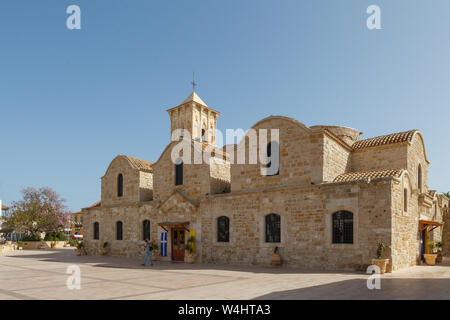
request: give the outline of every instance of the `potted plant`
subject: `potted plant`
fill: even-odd
[[[371,264],[379,267],[380,271],[380,274],[384,274],[386,272],[386,268],[389,261],[389,259],[383,259],[383,256],[386,249],[385,244],[381,242],[378,244],[377,251],[377,258],[371,260]]]
[[[153,247],[152,254],[152,259],[155,261],[157,261],[159,256],[159,246],[156,242],[152,242],[152,249]]]
[[[22,241],[18,241],[17,244],[18,250],[23,250],[24,243]]]
[[[436,244],[438,252],[437,250],[436,264],[437,263],[442,263],[443,258],[442,251],[442,242],[437,242]]]
[[[81,256],[82,255],[84,246],[82,242],[81,242],[77,244],[76,254],[77,256]]]
[[[424,254],[425,261],[427,265],[431,265],[431,266],[435,265],[437,256],[438,255],[434,253],[435,247],[436,249],[436,244],[432,241],[431,240],[428,244],[429,252],[432,252],[430,253]]]
[[[104,242],[102,249],[102,255],[106,255],[107,254],[107,250],[108,242]]]
[[[187,241],[186,246],[187,255],[186,256],[186,262],[192,264],[195,262],[195,238],[192,234]]]
[[[271,264],[275,266],[277,266],[281,265],[281,258],[279,252],[279,248],[276,246],[275,245],[274,251],[272,255],[272,260]]]

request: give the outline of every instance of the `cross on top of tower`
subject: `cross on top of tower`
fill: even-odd
[[[193,71],[193,81],[191,83],[193,87],[193,92],[195,92],[195,88],[197,84],[195,82],[195,75]]]

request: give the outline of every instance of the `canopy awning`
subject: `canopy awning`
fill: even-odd
[[[162,227],[166,232],[168,231],[165,227],[171,228],[176,227],[183,228],[189,231],[188,227],[190,223],[189,221],[185,221],[181,222],[177,221],[168,221],[164,222],[158,223],[158,226]]]
[[[434,221],[423,220],[419,220],[419,224],[421,225],[420,230],[421,231],[422,231],[426,229],[431,226],[433,227],[430,231],[431,231],[438,227],[442,226],[442,223],[441,223]]]

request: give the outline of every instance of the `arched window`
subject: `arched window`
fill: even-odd
[[[201,139],[202,141],[206,141],[205,133],[206,135],[206,133],[205,129],[202,129],[201,134]]]
[[[97,222],[95,222],[93,226],[94,227],[94,231],[93,234],[94,232],[93,239],[95,240],[99,240],[99,223]]]
[[[276,243],[281,242],[281,219],[280,215],[276,214],[270,214],[265,217],[265,241],[271,243]]]
[[[143,240],[149,239],[150,241],[150,220],[144,220],[142,224],[143,226]]]
[[[229,242],[229,218],[225,216],[222,216],[217,219],[217,230],[218,232],[217,237],[217,241],[220,242]]]
[[[123,195],[123,175],[121,174],[119,174],[117,178],[117,195],[118,197],[122,197]]]
[[[418,185],[418,189],[421,194],[422,190],[422,168],[420,164],[419,163],[418,170],[418,179],[417,177]]]
[[[183,183],[183,163],[181,159],[178,159],[175,165],[175,185],[182,185]]]
[[[116,240],[123,240],[123,223],[121,221],[117,221],[119,222],[116,222]]]
[[[338,244],[353,244],[353,213],[346,211],[338,211],[332,215],[332,242]]]
[[[279,175],[279,145],[277,141],[272,141],[267,144],[267,150],[266,148],[267,156],[268,158],[272,158],[272,153],[277,160],[278,161],[273,162],[272,159],[269,160],[267,166],[265,167],[269,169],[267,170],[271,170],[267,173],[267,176]],[[277,167],[272,168],[272,165],[277,166]]]
[[[404,190],[403,200],[404,204],[404,211],[407,212],[408,210],[408,191],[406,187]]]

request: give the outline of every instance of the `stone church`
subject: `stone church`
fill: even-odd
[[[262,129],[279,129],[279,139],[277,145],[279,157],[279,171],[269,175],[261,175],[262,163],[238,163],[229,156],[242,146],[248,159],[251,137],[245,136],[238,144],[217,148],[215,130],[220,113],[210,107],[194,92],[177,107],[167,110],[171,123],[171,133],[178,129],[190,134],[189,148],[209,152],[211,156],[209,163],[174,163],[170,155],[179,141],[172,139],[155,163],[120,154],[112,160],[101,180],[101,201],[83,210],[85,219],[84,244],[88,254],[98,255],[106,241],[108,255],[130,257],[143,257],[143,239],[149,238],[159,246],[158,259],[165,261],[184,261],[186,240],[193,236],[195,240],[195,263],[270,265],[273,252],[277,247],[284,266],[324,270],[361,269],[366,267],[376,255],[378,242],[383,242],[387,248],[385,255],[390,261],[388,268],[395,270],[419,263],[429,241],[440,242],[449,199],[428,188],[429,159],[426,154],[424,139],[418,129],[360,140],[361,131],[346,127],[318,125],[309,127],[295,119],[282,116],[271,116],[258,121],[252,128],[258,133]]]

